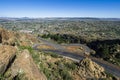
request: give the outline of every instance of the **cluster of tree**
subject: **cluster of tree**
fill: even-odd
[[[118,65],[120,65],[120,40],[118,39],[114,40],[107,40],[101,41],[99,40],[88,43],[88,46],[97,52],[96,53],[96,54],[92,56],[98,57],[110,62],[114,63]]]
[[[79,36],[72,35],[68,34],[58,34],[60,33],[56,34],[52,34],[48,33],[50,34],[44,34],[40,37],[45,38],[49,38],[59,43],[87,43],[87,39],[83,38]],[[40,36],[39,34],[38,37]]]

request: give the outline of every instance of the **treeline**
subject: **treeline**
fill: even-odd
[[[116,64],[120,66],[120,40],[118,39],[114,39],[116,40],[106,40],[102,41],[98,40],[97,41],[93,41],[87,44],[89,47],[96,51],[96,54],[92,56],[94,56],[100,58],[101,58],[114,64]]]
[[[45,38],[49,38],[59,43],[82,43],[83,44],[89,42],[88,39],[86,39],[80,36],[78,36],[67,34],[44,34],[40,37]],[[38,36],[40,36],[39,34]]]

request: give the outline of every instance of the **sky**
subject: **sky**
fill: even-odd
[[[91,17],[108,18],[120,18],[120,0],[0,0],[0,17],[30,17],[34,18],[41,17]]]

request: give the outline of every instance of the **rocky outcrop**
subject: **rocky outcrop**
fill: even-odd
[[[16,55],[16,50],[17,52],[16,48],[8,45],[4,45],[0,46],[0,74],[4,74],[5,72],[8,68],[9,67],[10,67],[14,60]]]
[[[38,43],[38,40],[32,35],[28,34],[24,34],[20,33],[22,34],[17,34],[20,36],[16,38],[18,38],[18,42],[20,46],[31,46],[35,43]]]
[[[106,77],[106,75],[104,71],[104,68],[100,66],[94,62],[90,59],[88,58],[86,58],[84,59],[79,62],[79,66],[76,73],[74,73],[80,76],[77,76],[75,80],[80,80],[78,79],[87,80],[95,79],[96,80],[101,79],[105,79]]]
[[[38,40],[30,34],[26,34],[10,31],[9,31],[5,29],[0,28],[0,80],[1,80],[1,76],[2,74],[2,79],[7,80],[47,80],[46,76],[40,71],[39,70],[35,63],[34,62],[28,50],[19,49],[19,46],[28,46],[26,47],[33,45],[33,44],[38,42]]]
[[[7,29],[0,28],[0,43],[8,45],[15,45],[16,39],[14,35],[15,33],[11,31],[5,30]]]
[[[9,45],[13,46],[17,45],[22,46],[31,46],[34,44],[32,43],[37,43],[38,41],[35,37],[29,34],[25,34],[11,31],[5,30],[7,29],[0,28],[0,43],[2,43],[4,45]]]
[[[28,50],[24,50],[24,51],[18,54],[15,61],[11,67],[6,74],[6,77],[9,77],[7,79],[11,80],[17,77],[21,78],[19,79],[22,80],[27,80],[25,79],[30,80],[47,80],[45,76],[42,72],[39,71],[37,67],[33,61],[33,60]],[[22,77],[19,76],[23,75],[22,76]]]

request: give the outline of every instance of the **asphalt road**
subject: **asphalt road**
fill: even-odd
[[[64,47],[62,47],[64,46],[56,43],[50,42],[41,38],[38,39],[40,40],[42,44],[36,44],[32,47],[36,50],[40,50],[36,48],[38,47],[37,46],[45,45],[49,45],[55,48],[55,50],[50,50],[42,49],[42,51],[47,52],[53,52],[63,56],[71,59],[75,61],[79,61],[84,58],[85,58],[85,55],[83,53],[79,54],[78,54],[65,50]],[[100,66],[104,67],[105,70],[110,73],[120,78],[120,67],[117,66],[109,63],[105,61],[101,60],[97,58],[95,58],[91,56],[89,58],[93,59],[91,60],[93,61],[100,65]],[[68,45],[63,45],[65,46],[69,46],[74,45],[75,46],[79,46],[83,47],[85,51],[89,53],[91,50],[91,49],[86,46],[82,44],[66,44]]]

